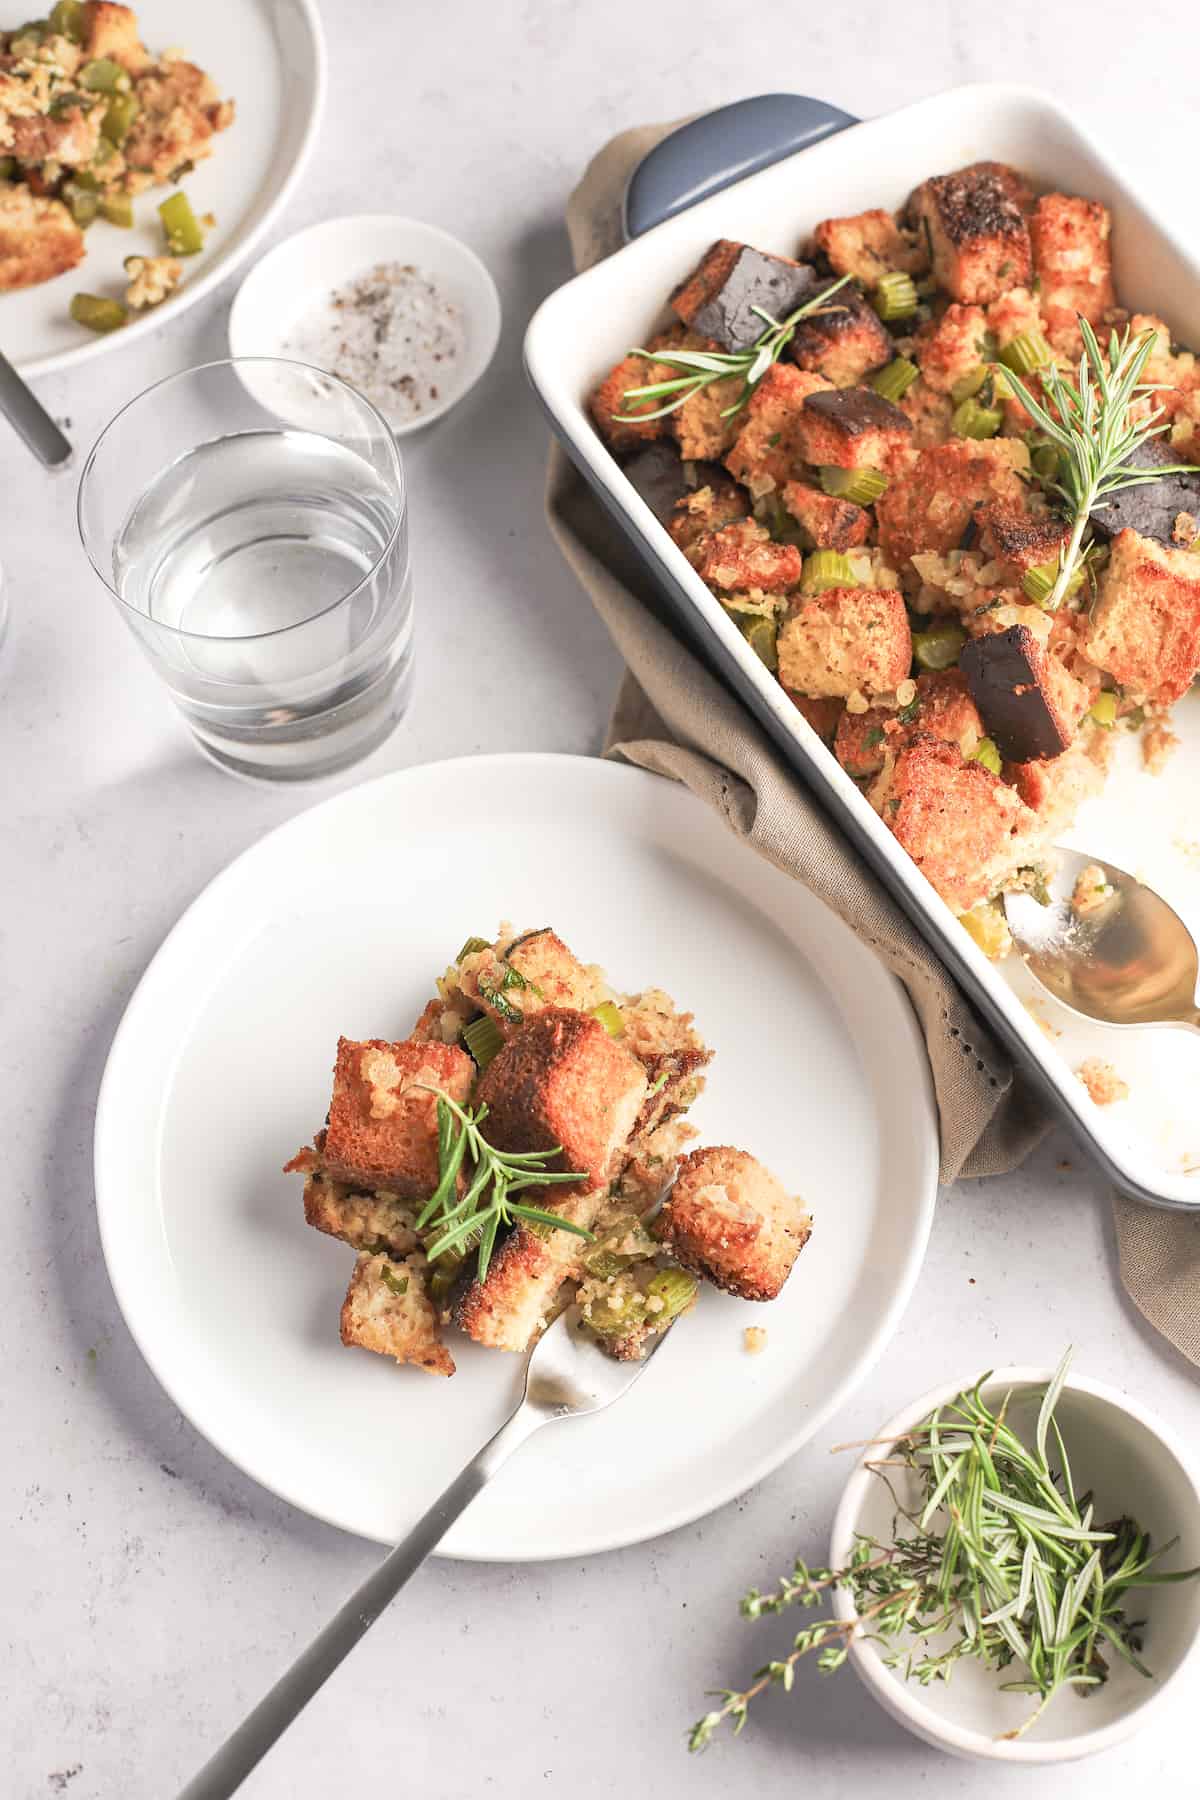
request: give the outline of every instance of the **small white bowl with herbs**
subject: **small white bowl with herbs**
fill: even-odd
[[[1200,1642],[1200,1482],[1184,1451],[1165,1428],[1115,1390],[1067,1373],[1068,1356],[1054,1373],[1021,1367],[997,1370],[967,1384],[948,1384],[914,1402],[859,1450],[863,1459],[847,1484],[833,1525],[830,1569],[810,1569],[800,1561],[771,1594],[747,1594],[741,1611],[752,1619],[794,1608],[812,1610],[786,1648],[742,1690],[725,1690],[688,1740],[698,1750],[725,1727],[742,1728],[754,1698],[772,1684],[791,1688],[795,1665],[811,1653],[828,1674],[848,1661],[884,1708],[919,1737],[951,1754],[1010,1763],[1064,1762],[1108,1749],[1142,1726]]]

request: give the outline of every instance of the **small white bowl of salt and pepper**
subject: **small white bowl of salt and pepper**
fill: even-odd
[[[323,368],[369,399],[398,436],[416,432],[446,414],[480,379],[494,355],[500,334],[501,308],[494,280],[476,254],[451,234],[423,222],[385,213],[328,220],[297,233],[264,256],[241,284],[230,315],[229,340],[232,357],[272,356]]]

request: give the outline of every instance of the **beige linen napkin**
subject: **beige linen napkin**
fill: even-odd
[[[653,584],[636,556],[559,447],[553,447],[548,479],[547,512],[551,531],[628,665],[611,721],[605,753],[684,783],[760,855],[799,881],[831,907],[904,983],[924,1032],[938,1102],[942,1181],[998,1173],[1017,1166],[1050,1126],[1043,1105],[924,942],[738,703],[666,623]],[[1120,1273],[1129,1295],[1151,1324],[1194,1362],[1200,1363],[1200,1221],[1114,1198]],[[567,225],[576,268],[584,268],[616,250],[621,244],[620,202],[628,176],[642,156],[675,125],[631,129],[611,141],[593,160],[567,206]]]

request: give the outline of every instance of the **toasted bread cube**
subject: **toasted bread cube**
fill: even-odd
[[[953,437],[954,402],[951,397],[933,388],[919,376],[900,400],[900,407],[912,426],[910,449],[917,450],[945,443]]]
[[[782,498],[785,508],[797,522],[811,547],[843,550],[865,544],[873,521],[866,509],[846,500],[825,494],[821,489],[800,481],[790,481],[783,487]]]
[[[896,724],[896,715],[888,709],[872,707],[863,713],[854,713],[844,709],[839,718],[833,745],[834,753],[839,763],[854,780],[862,780],[873,777],[882,769],[888,752],[889,738],[903,729]]]
[[[1200,558],[1188,551],[1171,550],[1126,528],[1113,539],[1108,563],[1102,575],[1084,647],[1088,657],[1130,691],[1157,704],[1169,705],[1186,693],[1200,667]]]
[[[1031,512],[1026,506],[979,505],[974,513],[980,554],[989,562],[1000,565],[995,578],[999,585],[1017,587],[1029,570],[1057,560],[1069,541],[1071,527],[1055,514]]]
[[[987,320],[982,306],[952,303],[940,317],[918,332],[915,345],[915,356],[925,381],[938,392],[949,394],[958,382],[975,371],[988,359]]]
[[[642,1064],[592,1016],[565,1009],[546,1008],[516,1029],[480,1077],[476,1098],[490,1109],[484,1132],[497,1147],[517,1153],[560,1150],[548,1168],[580,1173],[586,1188],[601,1187],[617,1172],[622,1152],[646,1097],[648,1085]],[[557,1200],[567,1191],[563,1185],[550,1190]]]
[[[689,461],[719,461],[735,442],[741,423],[740,415],[727,414],[727,410],[739,397],[743,386],[739,378],[732,378],[713,382],[688,398],[668,419],[683,458]]]
[[[978,761],[964,759],[957,746],[919,730],[878,778],[868,797],[906,852],[950,907],[961,913],[996,892],[1026,856],[1027,846],[1036,832],[1037,820],[1012,788]]]
[[[893,359],[893,339],[858,287],[849,283],[832,296],[826,307],[799,322],[785,353],[803,370],[819,373],[839,387],[852,385]]]
[[[626,414],[653,414],[660,409],[662,402],[654,399],[627,403],[626,396],[630,389],[650,385],[653,380],[652,366],[645,359],[630,355],[620,360],[609,372],[590,397],[587,405],[593,421],[601,436],[615,453],[631,450],[642,444],[662,437],[667,429],[666,418],[625,417]]]
[[[942,672],[924,672],[916,679],[916,700],[898,713],[875,707],[857,715],[846,711],[839,722],[834,749],[840,764],[857,780],[877,775],[890,754],[894,754],[919,731],[954,744],[965,758],[973,755],[986,732],[961,670],[952,669]]]
[[[745,350],[758,341],[767,327],[756,307],[781,320],[794,311],[818,286],[812,266],[756,250],[748,245],[724,239],[714,242],[695,270],[671,293],[670,302],[680,319],[727,351]]]
[[[697,1136],[696,1130],[681,1113],[673,1113],[650,1131],[636,1136],[631,1143],[631,1154],[621,1173],[613,1193],[613,1204],[625,1204],[640,1216],[657,1206],[674,1177],[686,1145]]]
[[[1115,734],[1098,729],[1082,732],[1066,752],[1054,758],[1007,764],[1003,772],[1027,807],[1036,815],[1042,840],[1051,843],[1069,828],[1083,802],[1101,790]]]
[[[1022,761],[1057,756],[1069,747],[1090,700],[1087,690],[1023,623],[970,641],[962,651],[960,665],[989,735],[1006,761]]]
[[[742,592],[757,589],[772,593],[781,593],[794,586],[801,580],[803,557],[797,546],[774,542],[766,529],[755,520],[747,518],[725,527],[706,541],[697,564],[702,577],[713,587],[732,592]]]
[[[903,229],[892,214],[880,209],[874,209],[852,216],[827,219],[818,224],[814,233],[814,247],[825,257],[837,275],[853,275],[868,288],[876,286],[884,275],[895,270],[919,275],[928,267],[928,254],[925,244],[915,233]]]
[[[965,303],[987,303],[1012,286],[1028,286],[1032,276],[1032,250],[1026,221],[1005,180],[979,164],[957,172],[928,180],[917,189],[909,201],[909,214],[918,231],[927,234],[935,280],[956,300]]]
[[[894,464],[888,488],[875,505],[880,544],[892,565],[899,567],[916,552],[944,553],[961,546],[976,506],[982,503],[1023,504],[1026,489],[1017,472],[1029,469],[1029,452],[1020,439],[995,439],[982,441],[956,440],[919,451],[905,467]]]
[[[323,1151],[326,1171],[334,1180],[369,1189],[386,1189],[406,1198],[424,1199],[435,1189],[439,1176],[435,1095],[427,1090],[439,1087],[462,1105],[469,1098],[475,1073],[473,1060],[457,1046],[425,1042],[356,1041],[339,1039],[332,1097]]]
[[[221,99],[210,77],[200,68],[180,58],[165,56],[156,65],[134,79],[134,93],[140,109],[121,147],[126,166],[136,179],[164,182],[181,166],[202,160],[211,154],[213,135],[233,122],[233,104]]]
[[[1036,195],[1027,178],[1011,165],[989,160],[982,160],[968,165],[958,173],[966,177],[983,175],[993,177],[1026,218],[1031,214],[1036,203]]]
[[[54,162],[71,169],[91,163],[101,139],[102,109],[96,108],[89,111],[77,105],[64,105],[49,113],[39,113],[13,119],[11,125],[11,153],[19,163],[30,165]]]
[[[84,258],[84,236],[64,204],[58,200],[32,195],[24,184],[0,184],[0,292],[36,285],[75,267]]]
[[[986,732],[980,713],[969,691],[965,676],[959,668],[938,672],[926,672],[917,677],[916,713],[909,729],[922,731],[955,745],[964,757],[972,756]]]
[[[495,948],[471,954],[459,966],[460,992],[496,1020],[503,1036],[511,1035],[522,1023],[547,1007],[565,1007],[588,1013],[608,998],[608,987],[597,968],[583,965],[551,928],[518,935],[498,953]]]
[[[801,436],[804,403],[811,394],[831,390],[831,384],[822,376],[787,363],[776,363],[764,374],[739,420],[736,438],[724,461],[733,476],[757,495],[780,488],[797,473],[797,465],[804,460]]]
[[[674,509],[668,525],[670,536],[689,559],[695,547],[725,526],[745,517],[749,514],[749,501],[743,489],[730,479],[718,477],[681,499]]]
[[[639,994],[624,996],[619,1003],[623,1030],[620,1042],[641,1061],[649,1086],[628,1145],[628,1155],[637,1155],[644,1140],[664,1121],[689,1109],[706,1086],[703,1070],[714,1056],[694,1028],[694,1014],[679,1011],[670,997],[662,989],[648,989]]]
[[[305,1219],[316,1230],[339,1239],[357,1249],[401,1258],[422,1247],[415,1226],[415,1210],[393,1193],[363,1191],[333,1180],[319,1168],[307,1175],[303,1196]]]
[[[359,1254],[341,1312],[341,1338],[344,1345],[361,1347],[425,1369],[428,1373],[450,1377],[455,1371],[454,1360],[440,1340],[438,1313],[427,1292],[427,1260],[421,1251],[397,1260],[383,1254]]]
[[[105,0],[85,0],[81,17],[81,44],[85,60],[107,59],[116,63],[132,75],[139,75],[151,67],[152,60],[141,42],[137,19],[133,9]]]
[[[796,431],[802,457],[811,464],[853,468],[885,469],[894,453],[907,447],[912,431],[911,421],[900,409],[867,387],[851,387],[813,393],[805,400]]]
[[[455,1308],[455,1321],[473,1340],[486,1347],[520,1353],[549,1321],[562,1283],[579,1277],[588,1240],[557,1228],[543,1235],[520,1221],[495,1252],[484,1281],[474,1280]],[[607,1189],[564,1193],[564,1187],[552,1187],[543,1191],[528,1190],[525,1198],[590,1231],[606,1198]]]
[[[789,698],[811,728],[827,746],[832,746],[841,717],[845,709],[844,699],[840,697],[811,697],[782,684]]]
[[[795,595],[777,638],[780,680],[787,689],[814,697],[841,697],[892,692],[908,675],[912,657],[911,632],[902,596],[893,590],[859,588],[834,588],[817,595]]]
[[[1037,203],[1030,224],[1034,263],[1040,283],[1040,307],[1052,346],[1077,355],[1080,344],[1077,314],[1096,327],[1116,302],[1112,279],[1110,247],[1111,218],[1106,208],[1094,201],[1058,194],[1044,195]]]
[[[682,1266],[728,1292],[749,1300],[766,1301],[778,1296],[811,1232],[811,1221],[800,1199],[789,1195],[775,1176],[747,1152],[726,1146],[695,1150],[683,1158],[674,1185],[655,1226],[656,1233]]]

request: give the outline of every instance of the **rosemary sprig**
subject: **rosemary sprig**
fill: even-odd
[[[744,384],[734,402],[722,410],[720,417],[730,417],[743,409],[765,373],[776,362],[802,320],[820,312],[846,310],[826,305],[832,296],[851,278],[847,274],[828,286],[779,322],[757,304],[750,309],[764,321],[764,331],[750,348],[736,352],[632,349],[628,354],[680,371],[675,378],[626,390],[622,403],[624,410],[612,416],[621,422],[654,420],[670,414],[711,383],[741,375]],[[654,411],[629,410],[632,402],[666,398],[666,403]]]
[[[1002,1690],[1038,1696],[1038,1705],[1008,1737],[1020,1737],[1063,1688],[1091,1689],[1108,1679],[1103,1649],[1114,1651],[1146,1677],[1151,1673],[1140,1659],[1140,1625],[1125,1618],[1125,1599],[1132,1588],[1196,1578],[1200,1568],[1162,1573],[1152,1567],[1178,1540],[1151,1551],[1149,1535],[1127,1517],[1097,1529],[1090,1495],[1077,1496],[1055,1412],[1069,1366],[1068,1350],[1044,1396],[1031,1449],[1006,1422],[1008,1396],[994,1414],[980,1397],[988,1375],[917,1429],[873,1472],[891,1487],[884,1468],[900,1465],[917,1476],[920,1505],[910,1512],[898,1503],[892,1543],[860,1535],[847,1565],[841,1570],[808,1567],[800,1558],[771,1594],[750,1590],[740,1605],[746,1619],[821,1605],[829,1589],[844,1587],[856,1605],[853,1619],[826,1618],[795,1633],[789,1653],[762,1666],[744,1690],[719,1690],[718,1704],[690,1729],[688,1748],[701,1750],[726,1721],[739,1734],[753,1699],[775,1684],[790,1692],[797,1663],[812,1651],[823,1674],[842,1666],[855,1633],[890,1646],[884,1662],[922,1685],[950,1679],[955,1663],[969,1657],[998,1672],[1020,1664],[1026,1675],[1000,1683]],[[1050,1467],[1051,1440],[1060,1472]]]
[[[1051,613],[1060,607],[1084,552],[1084,536],[1092,512],[1118,490],[1158,480],[1166,473],[1190,472],[1192,465],[1163,465],[1148,470],[1129,465],[1135,451],[1166,428],[1161,405],[1136,419],[1129,416],[1133,402],[1165,385],[1141,381],[1156,335],[1154,331],[1111,333],[1106,359],[1090,323],[1081,315],[1077,316],[1084,347],[1074,379],[1051,362],[1037,371],[1048,405],[1037,399],[1020,376],[1007,367],[992,365],[1040,429],[1061,450],[1059,474],[1043,484],[1063,501],[1073,526],[1069,543],[1060,556],[1057,578],[1043,605]]]
[[[510,1153],[499,1150],[484,1138],[479,1128],[489,1113],[486,1103],[474,1109],[462,1107],[439,1087],[426,1089],[437,1096],[439,1182],[416,1219],[416,1230],[426,1233],[426,1253],[431,1264],[439,1257],[478,1243],[478,1280],[485,1279],[498,1233],[518,1218],[593,1239],[593,1233],[554,1213],[514,1200],[510,1196],[528,1189],[584,1180],[580,1172],[548,1172],[544,1163],[562,1150],[560,1146],[540,1152]]]

